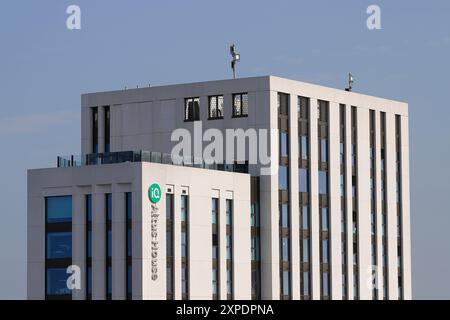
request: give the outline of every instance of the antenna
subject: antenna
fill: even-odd
[[[352,74],[350,73],[349,72],[348,81],[348,86],[349,87],[345,88],[345,91],[351,92],[353,87],[354,82],[354,78]]]
[[[230,47],[230,53],[232,57],[231,66],[231,67],[233,71],[233,78],[236,79],[236,63],[240,61],[240,54],[236,52],[236,49],[234,44],[233,43]]]

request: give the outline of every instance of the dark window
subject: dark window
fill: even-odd
[[[328,172],[326,171],[319,171],[319,194],[323,194],[326,195],[328,192]]]
[[[55,223],[72,222],[72,196],[61,196],[59,197],[50,197],[46,198],[47,219],[47,223]]]
[[[288,168],[289,167],[280,165],[279,168],[279,176],[278,174],[279,182],[279,190],[287,190],[288,188]]]
[[[280,135],[280,156],[283,157],[288,157],[289,146],[288,133],[286,132],[281,132]]]
[[[278,114],[281,115],[288,116],[289,114],[289,95],[287,94],[282,93],[278,93]]]
[[[223,109],[224,99],[222,95],[218,95],[220,96],[210,96],[209,99],[209,105],[208,109],[209,109],[208,115],[209,119],[219,119],[223,118]]]
[[[284,204],[280,204],[280,227],[285,228],[289,228],[289,208],[287,203],[282,203]]]
[[[281,245],[281,260],[284,262],[289,262],[290,258],[290,246],[289,237],[287,236],[283,237],[282,236]]]
[[[105,114],[105,128],[104,126],[105,133],[104,131],[105,139],[105,151],[106,153],[110,152],[110,108],[109,106],[105,106],[104,108]]]
[[[189,98],[185,99],[185,121],[196,121],[200,120],[200,98],[196,97],[197,98]]]
[[[303,168],[300,168],[299,171],[299,188],[300,192],[309,192],[308,172],[308,170]]]
[[[85,195],[85,205],[86,227],[86,266],[85,264],[86,270],[86,300],[90,300],[92,297],[92,222],[93,218],[92,213],[92,195],[88,194],[89,195]]]
[[[98,109],[97,107],[93,107],[91,110],[92,114],[92,152],[95,153],[99,153],[98,136]]]
[[[243,117],[248,116],[248,94],[246,93],[240,93],[238,94],[233,94],[233,117]]]
[[[53,232],[51,233],[47,233],[47,259],[51,259],[70,258],[72,254],[72,232]]]
[[[112,194],[108,193],[109,194],[105,194],[105,207],[106,229],[106,247],[105,245],[107,259],[106,264],[106,299],[110,300],[112,297],[112,260],[111,262],[112,256]]]
[[[127,256],[126,263],[126,281],[127,299],[132,299],[132,193],[128,191],[125,195],[125,208],[126,230],[126,258]]]
[[[71,293],[70,289],[68,289],[67,284],[68,275],[66,272],[66,268],[48,268],[46,273],[47,283],[46,282],[47,290],[46,295],[51,296],[70,295]]]
[[[309,152],[308,153],[309,148],[308,144],[308,140],[307,136],[303,135],[299,137],[299,144],[300,158],[303,160],[308,160],[308,156]]]
[[[46,269],[45,274],[45,288],[46,299],[51,299],[55,298],[69,300],[71,299],[71,291],[67,287],[67,281],[70,275],[67,273],[67,269],[72,263],[72,196],[59,196],[55,197],[45,197],[45,217],[46,221],[45,234],[45,265]]]

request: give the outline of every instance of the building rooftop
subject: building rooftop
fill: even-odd
[[[156,163],[180,166],[199,168],[214,170],[244,173],[248,173],[248,163],[238,164],[219,164],[192,157],[175,157],[170,154],[158,152],[142,151],[123,151],[121,152],[114,152],[104,153],[88,154],[84,156],[57,156],[57,167],[60,168],[77,167],[98,165],[113,164],[130,162],[143,162]]]
[[[106,96],[115,96],[118,94],[123,95],[124,91],[133,96],[145,96],[145,93],[158,92],[163,93],[169,91],[179,90],[183,91],[184,88],[201,88],[206,85],[219,88],[225,86],[234,87],[233,83],[238,87],[251,84],[252,87],[255,91],[260,90],[273,90],[273,85],[279,83],[290,85],[300,85],[312,90],[325,90],[335,96],[343,94],[348,97],[359,98],[379,99],[391,102],[406,103],[401,101],[393,99],[389,99],[360,93],[353,91],[347,91],[343,88],[335,88],[307,82],[288,78],[270,75],[263,76],[247,77],[233,79],[227,79],[175,84],[159,85],[136,88],[128,88],[126,89],[107,91],[86,93],[81,96],[87,97],[99,95]]]

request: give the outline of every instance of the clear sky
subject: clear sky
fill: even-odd
[[[57,155],[76,154],[80,152],[80,93],[143,86],[230,78],[228,45],[235,41],[242,56],[238,69],[238,76],[276,75],[343,89],[349,70],[356,76],[355,91],[410,102],[411,204],[413,276],[413,297],[418,298],[450,298],[450,241],[448,235],[450,228],[449,198],[450,194],[450,2],[446,0],[425,1],[335,0],[293,1],[211,1],[181,1],[43,0],[37,1],[3,0],[0,5],[0,285],[0,298],[26,298],[26,168],[54,167]],[[75,3],[81,7],[82,30],[77,31],[66,29],[66,7]],[[366,26],[366,9],[371,3],[381,6],[382,29],[369,31]]]

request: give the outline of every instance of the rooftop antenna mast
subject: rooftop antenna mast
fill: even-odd
[[[230,47],[230,53],[232,57],[231,66],[231,67],[233,71],[233,79],[236,79],[236,63],[240,61],[240,54],[236,52],[236,49],[234,44],[233,43]]]
[[[345,88],[345,91],[351,92],[353,88],[354,80],[353,74],[349,73],[348,80],[348,86],[349,87]]]

